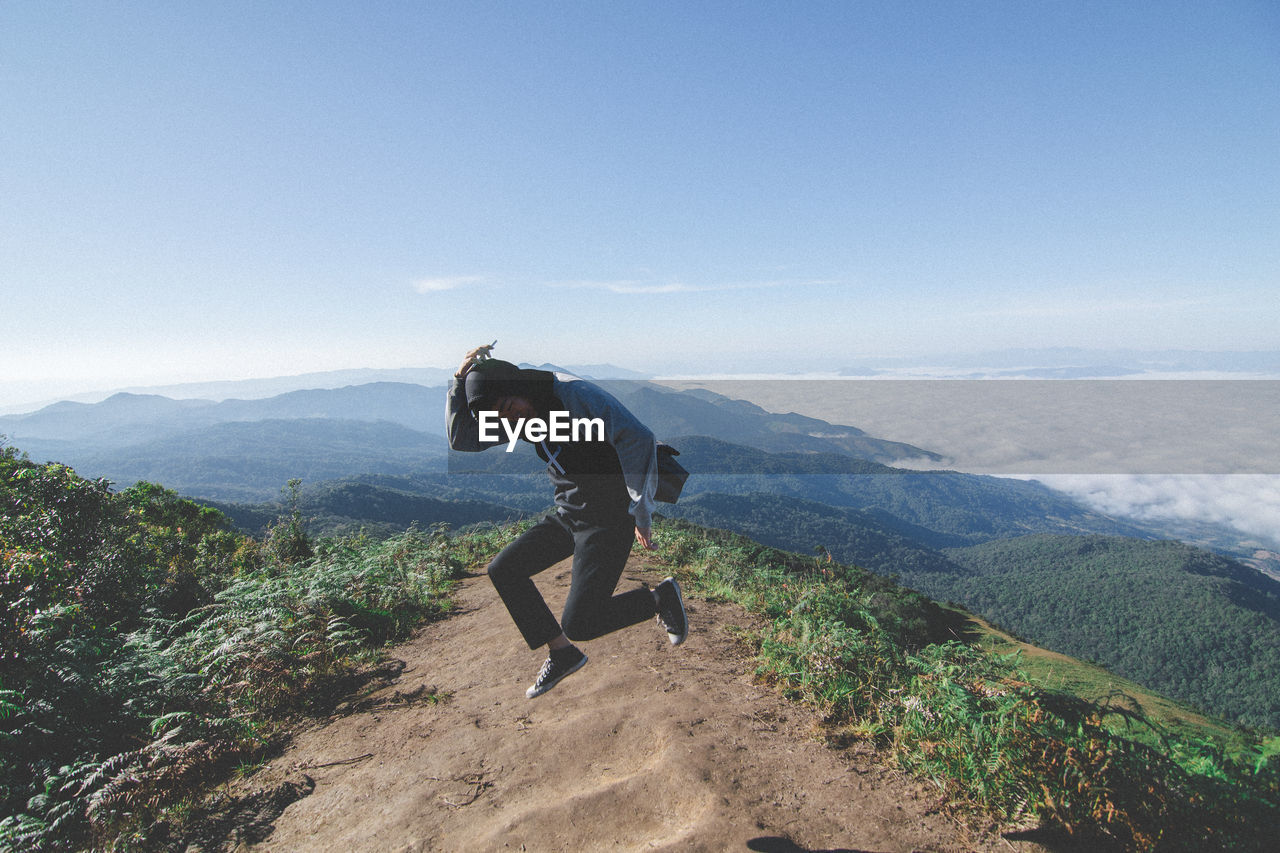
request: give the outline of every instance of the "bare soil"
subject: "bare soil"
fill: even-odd
[[[289,748],[243,784],[242,803],[278,802],[283,809],[234,834],[231,846],[260,853],[291,851],[760,851],[1039,851],[1045,848],[996,836],[975,836],[939,810],[937,791],[885,767],[874,755],[824,746],[819,719],[755,679],[749,651],[734,632],[755,624],[738,606],[686,598],[692,633],[683,645],[672,648],[656,623],[639,625],[582,645],[590,663],[543,696],[529,701],[524,695],[544,656],[526,648],[487,579],[480,574],[460,583],[456,614],[427,626],[393,653],[405,663],[399,678],[295,736]],[[537,579],[554,611],[563,604],[570,569],[566,561]],[[618,588],[661,580],[644,556],[634,556]]]

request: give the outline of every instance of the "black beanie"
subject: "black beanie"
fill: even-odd
[[[478,362],[465,376],[465,393],[468,409],[473,413],[479,410],[493,410],[500,398],[507,396],[518,396],[529,400],[539,412],[547,413],[551,411],[554,392],[552,372],[533,369],[522,369],[512,363],[496,359],[489,359]]]

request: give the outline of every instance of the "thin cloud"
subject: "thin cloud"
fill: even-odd
[[[426,294],[452,290],[466,285],[479,283],[485,279],[481,276],[456,276],[452,277],[439,277],[419,279],[412,284],[417,293]]]
[[[976,319],[1014,319],[1061,318],[1083,316],[1096,316],[1100,314],[1121,312],[1177,310],[1199,307],[1207,304],[1206,300],[1197,298],[1181,298],[1183,299],[1159,300],[1133,299],[1125,300],[1076,300],[1060,302],[1026,303],[1017,303],[997,308],[965,312],[963,316]]]
[[[657,283],[638,280],[583,280],[550,283],[550,287],[592,289],[627,295],[647,295],[752,290],[795,287],[838,283],[831,280],[808,280],[802,281],[788,280],[753,282],[739,282],[720,284],[692,284],[680,282]]]

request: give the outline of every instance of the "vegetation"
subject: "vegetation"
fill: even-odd
[[[521,501],[523,508],[488,501],[463,498],[458,491],[447,489],[451,475],[437,474],[409,478],[386,476],[375,478],[383,486],[355,480],[329,481],[300,489],[297,497],[309,534],[327,536],[346,535],[365,531],[375,535],[389,535],[402,532],[412,526],[443,524],[460,527],[486,522],[509,521],[546,508],[550,500],[545,476],[539,475],[528,499]],[[240,529],[253,535],[263,535],[282,513],[292,511],[286,502],[251,504],[207,502],[224,512]],[[451,479],[474,479],[468,476]]]
[[[957,601],[1019,636],[1061,652],[1098,663],[1117,674],[1237,722],[1280,729],[1280,584],[1231,560],[1174,541],[1144,541],[1115,537],[1066,537],[1037,535],[947,551],[947,555],[967,568],[960,574],[911,577],[911,582],[931,596]]]
[[[757,641],[761,674],[823,712],[832,739],[867,738],[891,750],[899,765],[934,781],[951,802],[1003,827],[1023,825],[1070,833],[1095,847],[1134,850],[1272,849],[1280,807],[1280,744],[1254,737],[1231,754],[1216,740],[1170,732],[1126,706],[1104,705],[1034,686],[1013,662],[957,640],[937,642],[937,606],[858,568],[774,551],[737,536],[674,523],[661,530],[661,553],[695,592],[735,600],[769,619]],[[1160,732],[1155,746],[1126,734],[1136,725]]]
[[[836,507],[779,496],[702,494],[682,502],[676,509],[681,517],[703,525],[729,528],[776,547],[804,552],[821,544],[837,558],[894,577],[938,601],[953,601],[1035,644],[1091,661],[1206,712],[1250,725],[1280,729],[1280,583],[1236,562],[1178,542],[1107,536],[1030,535],[959,548],[931,549],[911,526],[887,514]]]
[[[311,482],[365,472],[409,473],[426,468],[438,470],[444,469],[444,440],[394,423],[317,418],[298,418],[222,423],[121,448],[94,449],[59,447],[60,459],[74,459],[77,469],[103,474],[118,482],[128,483],[140,480],[160,482],[184,494],[234,501],[270,499],[281,483],[296,476]]]
[[[834,453],[768,453],[699,435],[672,440],[681,449],[681,461],[699,476],[690,482],[689,495],[708,493],[757,498],[775,497],[798,498],[828,510],[877,510],[883,517],[912,528],[912,538],[929,547],[959,546],[1036,532],[1140,535],[1140,528],[1104,515],[1038,483],[948,471],[916,471],[889,467]]]
[[[483,543],[458,543],[442,532],[407,532],[381,542],[361,537],[311,541],[296,513],[281,521],[261,543],[234,532],[223,515],[146,482],[115,494],[104,480],[85,480],[63,465],[36,465],[0,443],[0,593],[6,605],[0,634],[0,811],[0,851],[151,848],[173,843],[183,815],[209,782],[243,762],[253,763],[277,738],[284,722],[297,713],[321,708],[355,688],[379,660],[380,648],[423,619],[445,612],[450,581]]]
[[[1257,739],[1257,732],[1206,715],[1187,704],[1176,701],[1099,666],[1019,640],[976,616],[969,616],[967,624],[967,638],[989,652],[999,656],[1013,656],[1019,669],[1034,683],[1054,692],[1069,693],[1099,704],[1139,712],[1138,717],[1158,724],[1153,728],[1140,723],[1126,727],[1126,735],[1155,746],[1160,746],[1167,730],[1173,730],[1186,737],[1215,740],[1233,755],[1246,754]]]
[[[114,493],[103,480],[85,480],[63,465],[33,463],[0,442],[0,590],[7,608],[0,629],[0,826],[0,851],[182,848],[185,819],[210,781],[260,761],[296,714],[329,710],[373,673],[384,648],[419,622],[446,612],[448,589],[461,569],[489,557],[520,530],[520,523],[456,533],[411,529],[379,541],[363,535],[317,539],[306,530],[298,483],[289,484],[284,515],[257,540],[235,532],[224,515],[148,482]],[[966,640],[964,617],[876,574],[821,556],[804,557],[680,521],[661,521],[659,555],[694,593],[738,601],[767,619],[755,642],[761,675],[822,712],[833,743],[865,738],[888,750],[900,766],[936,783],[947,802],[974,820],[1068,832],[1091,843],[1132,850],[1269,849],[1280,814],[1280,742],[1246,732],[1168,728],[1133,703],[1099,702],[1040,686],[1013,661]]]

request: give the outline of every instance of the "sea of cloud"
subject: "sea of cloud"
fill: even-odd
[[[1143,475],[1111,475],[1045,475],[1034,478],[1047,485],[1064,492],[1107,514],[1155,521],[1208,522],[1226,525],[1254,539],[1259,547],[1269,550],[1280,550],[1280,476],[1259,474]]]
[[[733,398],[746,399],[774,412],[795,412],[862,429],[873,436],[907,443],[943,455],[945,462],[903,459],[903,467],[938,468],[1039,480],[1109,514],[1145,519],[1226,524],[1273,550],[1280,545],[1280,381],[1252,379],[1069,380],[863,379],[724,379],[670,383],[682,388],[697,385]]]

